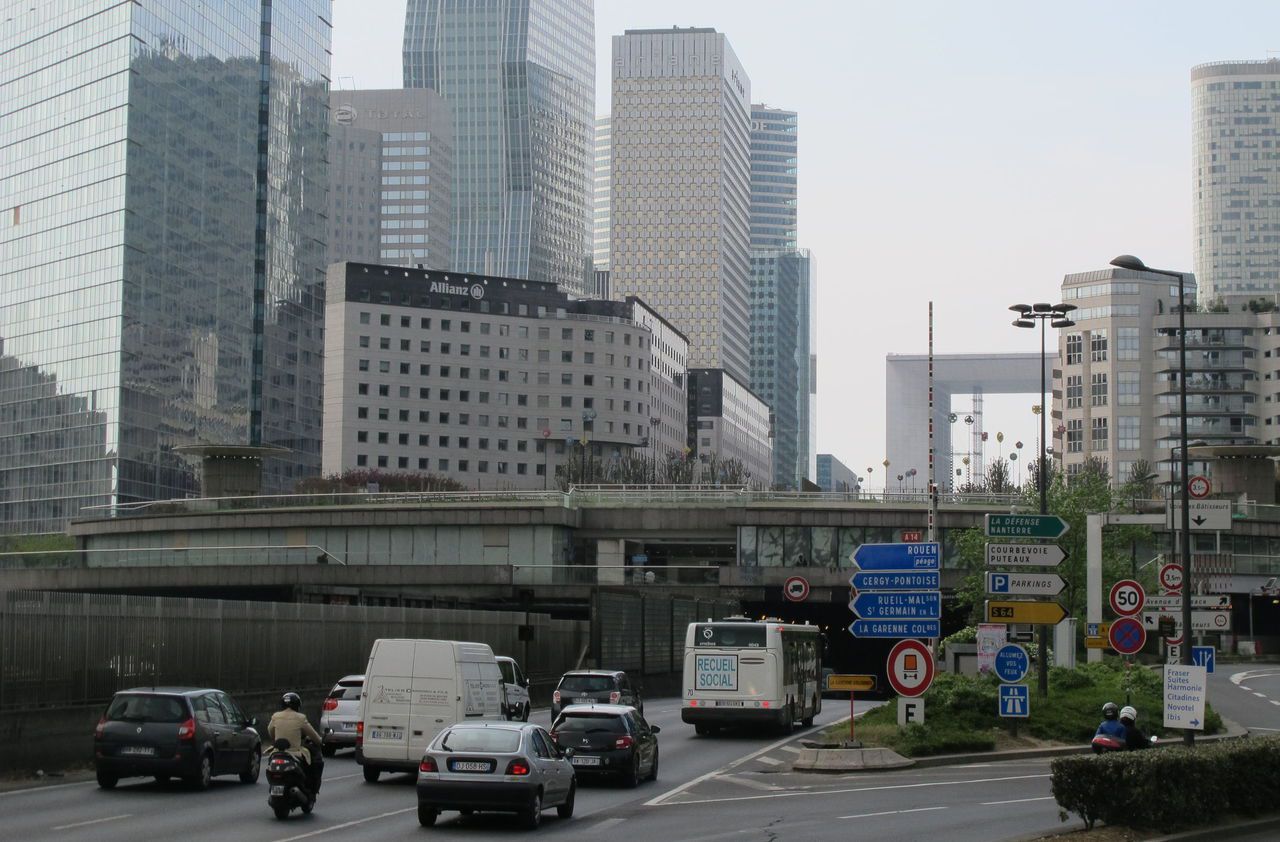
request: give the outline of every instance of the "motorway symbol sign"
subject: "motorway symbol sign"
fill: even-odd
[[[1106,637],[1108,633],[1111,623],[1108,621],[1096,623],[1086,623],[1086,636],[1101,637]]]
[[[851,554],[851,561],[859,570],[894,571],[940,570],[940,545],[936,542],[917,543],[862,544]]]
[[[1190,527],[1193,531],[1230,531],[1232,507],[1230,500],[1202,499],[1188,499]],[[1180,500],[1169,503],[1166,512],[1167,526],[1171,529],[1177,528],[1180,523]]]
[[[1216,650],[1215,646],[1192,646],[1192,661],[1194,665],[1204,667],[1208,674],[1212,674],[1215,672]]]
[[[1232,608],[1231,596],[1227,594],[1209,594],[1205,595],[1192,595],[1192,605],[1193,609],[1228,611]],[[1179,593],[1175,595],[1147,596],[1144,608],[1148,610],[1173,611],[1180,610],[1182,605],[1182,597]]]
[[[1113,622],[1108,632],[1108,639],[1112,648],[1121,654],[1134,654],[1142,649],[1146,641],[1146,632],[1141,621],[1131,617],[1125,617]]]
[[[1065,581],[1056,574],[1034,574],[998,572],[987,572],[986,577],[987,593],[1004,595],[1055,596],[1065,588]]]
[[[1207,677],[1205,667],[1193,665],[1188,666],[1168,664],[1164,667],[1164,727],[1203,731]]]
[[[1022,566],[1055,567],[1067,557],[1067,553],[1057,544],[1019,544],[986,542],[986,562],[988,567]]]
[[[1191,498],[1200,499],[1207,497],[1211,490],[1211,484],[1208,478],[1204,476],[1193,476],[1188,479],[1187,488],[1188,493]]]
[[[1017,683],[1025,677],[1029,669],[1029,657],[1027,652],[1021,645],[1011,643],[1003,646],[996,654],[994,664],[994,671],[1003,683]]]
[[[941,600],[939,591],[928,592],[872,592],[860,593],[848,605],[857,617],[865,619],[911,619],[934,620],[939,619],[941,614]]]
[[[1056,625],[1068,615],[1066,611],[1058,602],[1020,601],[1005,601],[987,600],[986,605],[986,622],[1022,623],[1040,625]]]
[[[863,638],[940,638],[940,620],[887,620],[857,619],[847,628],[854,637]]]
[[[936,571],[891,571],[885,572],[861,571],[854,574],[850,579],[850,586],[859,591],[902,591],[937,590],[940,586],[940,573]]]
[[[826,689],[833,691],[858,691],[862,692],[875,690],[876,686],[876,676],[872,675],[842,674],[832,674],[827,676]]]
[[[918,640],[901,640],[891,649],[887,662],[887,673],[889,682],[894,691],[901,696],[914,697],[921,695],[928,689],[934,678],[934,661],[930,649]]]
[[[1193,610],[1191,617],[1191,631],[1196,632],[1228,632],[1232,630],[1231,612],[1212,610]],[[1182,632],[1182,621],[1181,612],[1171,612],[1148,611],[1141,614],[1143,626],[1149,631],[1159,630],[1161,618],[1169,618],[1173,620],[1175,633]]]
[[[1167,563],[1161,566],[1159,573],[1159,581],[1162,587],[1167,591],[1180,591],[1182,586],[1183,578],[1183,569],[1181,565],[1176,563]]]
[[[803,602],[810,596],[810,584],[804,577],[798,576],[791,576],[785,582],[783,588],[783,592],[786,599],[793,602]]]
[[[1029,514],[986,514],[984,518],[985,536],[990,537],[1013,537],[1047,539],[1058,539],[1068,531],[1069,525],[1066,521],[1055,515]]]
[[[1145,601],[1145,592],[1138,582],[1131,580],[1119,580],[1111,589],[1109,599],[1112,610],[1117,614],[1123,616],[1131,616],[1142,611]]]
[[[999,712],[1001,717],[1010,718],[1029,718],[1029,689],[1026,685],[1018,684],[1002,684],[999,689]]]

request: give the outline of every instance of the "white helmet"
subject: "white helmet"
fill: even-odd
[[[1137,716],[1137,712],[1135,708],[1131,706],[1126,706],[1120,710],[1120,719],[1136,723]]]

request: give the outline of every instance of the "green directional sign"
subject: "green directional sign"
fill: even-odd
[[[985,514],[985,534],[989,537],[1014,537],[1044,539],[1058,539],[1068,531],[1070,525],[1060,517],[1053,515],[1031,514]]]

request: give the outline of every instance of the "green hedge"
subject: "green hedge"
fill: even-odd
[[[1160,747],[1144,751],[1057,758],[1051,764],[1052,791],[1065,822],[1070,812],[1080,816],[1088,829],[1100,820],[1107,824],[1169,832],[1184,827],[1213,823],[1226,814],[1251,815],[1274,811],[1280,804],[1280,736],[1238,739],[1189,749],[1184,747]]]

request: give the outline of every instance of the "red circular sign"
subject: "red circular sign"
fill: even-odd
[[[785,581],[783,589],[784,595],[789,601],[796,602],[802,602],[806,600],[810,593],[810,586],[808,582],[804,577],[798,576],[792,576]]]
[[[1160,568],[1159,575],[1160,584],[1168,591],[1172,591],[1176,592],[1181,590],[1183,581],[1183,569],[1181,565],[1176,563],[1167,563]]]
[[[905,639],[895,644],[888,657],[887,666],[888,680],[894,691],[903,697],[916,697],[922,695],[933,682],[935,667],[932,654],[927,645],[917,640]]]
[[[1184,642],[1185,636],[1180,634],[1175,637],[1164,638],[1167,645],[1174,646],[1180,645]]]
[[[1145,592],[1138,582],[1131,580],[1119,580],[1111,589],[1109,599],[1111,608],[1119,616],[1131,616],[1141,612],[1145,603]]]
[[[1142,649],[1146,641],[1146,632],[1141,622],[1131,617],[1124,617],[1112,622],[1108,633],[1109,643],[1114,650],[1121,654],[1134,654]]]
[[[547,428],[544,428],[541,433],[543,438],[547,438],[551,436],[551,430]]]
[[[1187,490],[1190,497],[1200,499],[1207,497],[1211,490],[1211,484],[1208,478],[1203,476],[1192,476],[1187,483]]]

